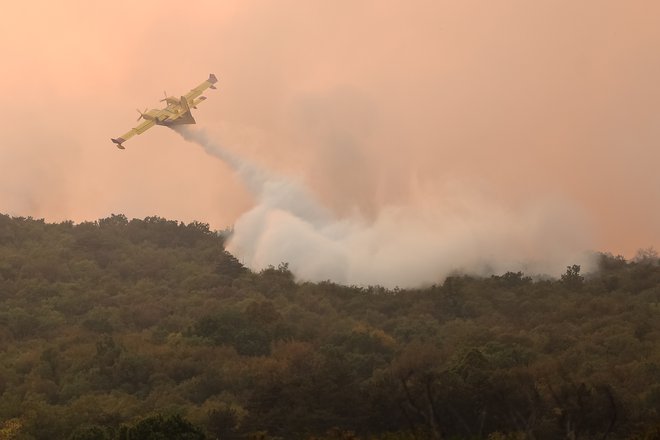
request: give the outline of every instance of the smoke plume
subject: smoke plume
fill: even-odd
[[[381,207],[373,218],[367,219],[356,213],[340,217],[322,204],[302,182],[261,169],[236,155],[210,139],[204,131],[187,127],[175,127],[176,131],[186,140],[200,145],[209,154],[224,161],[236,174],[255,198],[254,206],[238,218],[226,249],[254,271],[286,262],[298,280],[318,281],[329,280],[343,284],[412,287],[441,282],[452,273],[484,275],[509,271],[522,271],[528,274],[559,275],[567,265],[577,263],[589,268],[589,258],[584,251],[589,244],[580,220],[572,208],[557,201],[549,201],[517,209],[498,206],[475,193],[455,185],[447,196],[431,200],[427,197],[401,205]]]

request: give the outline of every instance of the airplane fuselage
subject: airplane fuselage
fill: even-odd
[[[194,119],[188,118],[182,118],[189,110],[180,109],[173,106],[163,109],[150,109],[144,112],[140,112],[141,118],[148,121],[152,121],[158,125],[162,125],[167,126],[183,124],[195,124]]]

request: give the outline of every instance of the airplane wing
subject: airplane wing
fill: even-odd
[[[217,78],[214,74],[210,74],[208,79],[203,82],[198,86],[192,89],[189,93],[184,96],[189,102],[193,102],[194,99],[198,97],[208,88],[214,89],[217,88],[213,85],[217,82]]]
[[[118,149],[126,149],[122,144],[127,140],[134,136],[142,133],[156,124],[155,120],[145,120],[140,124],[118,138],[111,138],[112,142],[116,144]]]

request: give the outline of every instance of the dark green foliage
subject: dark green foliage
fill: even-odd
[[[239,354],[250,356],[256,356],[268,354],[270,350],[270,337],[266,330],[259,321],[249,320],[245,314],[227,310],[216,315],[206,316],[200,319],[195,325],[193,334],[212,340],[216,344],[220,345],[224,344],[233,346]]]
[[[216,272],[220,275],[227,277],[231,281],[239,277],[247,272],[247,270],[234,256],[224,250],[218,257],[218,261],[216,265]]]
[[[567,270],[565,274],[561,275],[561,281],[569,288],[574,289],[578,289],[582,287],[584,281],[584,277],[579,274],[581,269],[580,265],[567,266]]]
[[[224,238],[201,223],[185,224],[156,217],[139,220],[116,215],[96,222],[49,224],[39,219],[0,217],[0,433],[12,432],[25,439],[56,438],[83,440],[192,438],[249,439],[455,439],[656,438],[660,413],[660,267],[657,252],[646,248],[630,261],[607,254],[598,255],[599,271],[585,274],[574,264],[557,280],[537,280],[516,271],[485,278],[456,275],[435,286],[410,290],[343,286],[330,282],[297,284],[286,262],[254,274],[223,249]]]
[[[77,428],[72,434],[69,438],[69,440],[111,440],[115,437],[110,434],[107,428],[100,426],[95,425],[93,426],[82,426]]]
[[[179,415],[166,416],[160,415],[155,415],[144,419],[130,426],[121,428],[118,440],[204,440],[207,438],[200,429]]]
[[[216,409],[212,410],[208,413],[208,420],[207,429],[212,437],[215,438],[229,440],[240,438],[238,431],[239,418],[237,412],[233,408],[229,407],[229,408]]]

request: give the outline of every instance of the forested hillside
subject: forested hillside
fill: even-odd
[[[155,217],[132,221],[118,214],[95,222],[50,224],[35,219],[0,217],[0,439],[144,439],[155,438],[210,439],[455,439],[660,438],[660,264],[651,250],[632,261],[600,254],[600,271],[583,277],[578,266],[569,267],[560,280],[536,280],[517,272],[483,278],[455,275],[441,284],[417,290],[393,290],[295,282],[285,264],[253,274],[223,249],[223,237],[200,223],[184,224]],[[171,437],[155,436],[165,430]]]

